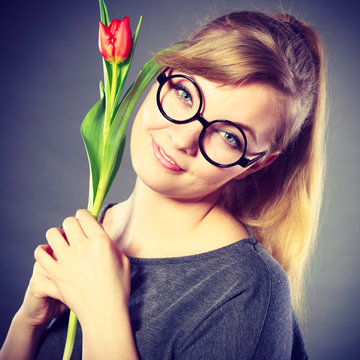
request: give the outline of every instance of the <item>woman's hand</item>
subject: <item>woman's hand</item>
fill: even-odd
[[[63,221],[63,230],[56,228],[52,228],[47,231],[46,237],[53,252],[52,254],[43,246],[39,246],[35,252],[35,257],[37,261],[50,277],[65,304],[74,312],[83,326],[90,322],[91,326],[103,320],[107,313],[109,317],[114,316],[116,311],[127,310],[130,291],[130,280],[129,261],[108,236],[96,219],[87,210],[78,210],[75,217],[69,217]]]
[[[130,268],[128,259],[109,237],[93,216],[87,210],[78,210],[75,217],[69,217],[63,221],[63,230],[56,228],[49,229],[46,236],[53,253],[49,253],[44,246],[39,246],[35,253],[35,258],[51,279],[58,291],[63,302],[75,313],[81,324],[83,336],[83,359],[119,359],[137,359],[137,353],[132,331],[128,307],[130,292]]]
[[[52,319],[59,315],[67,308],[62,302],[62,299],[55,285],[46,272],[37,261],[34,266],[33,273],[26,291],[23,303],[13,319],[6,338],[0,352],[0,359],[18,359],[18,360],[34,358],[37,349],[38,343],[45,329]],[[51,248],[47,245],[42,245],[42,249],[51,256]]]
[[[62,301],[62,299],[56,287],[45,271],[38,262],[34,263],[33,273],[26,291],[23,303],[19,310],[17,315],[21,317],[25,321],[28,326],[36,327],[40,326],[45,328],[51,320],[62,313],[66,308]],[[50,255],[52,252],[50,246],[46,245],[42,245],[42,250]]]
[[[108,236],[102,227],[87,210],[79,210],[75,217],[68,217],[63,223],[63,230],[56,228],[49,229],[46,235],[49,245],[39,245],[35,251],[35,261],[34,272],[25,296],[24,302],[13,321],[3,348],[0,352],[0,359],[14,358],[19,359],[29,359],[34,355],[42,332],[51,319],[60,314],[66,308],[64,303],[75,313],[81,323],[83,335],[83,359],[116,359],[120,357],[124,359],[137,359],[137,353],[134,341],[128,309],[128,304],[130,292],[130,274],[129,261]]]

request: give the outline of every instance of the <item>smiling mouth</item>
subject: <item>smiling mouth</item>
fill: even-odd
[[[173,158],[172,158],[167,154],[166,153],[163,148],[156,143],[154,139],[152,139],[152,146],[153,152],[156,158],[160,163],[161,165],[167,169],[174,171],[183,171],[183,169],[177,164]]]
[[[165,153],[161,147],[159,147],[160,152],[165,158],[167,160],[173,164],[176,165],[176,164],[172,159],[168,157],[166,153]]]

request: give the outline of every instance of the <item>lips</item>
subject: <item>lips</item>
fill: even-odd
[[[183,171],[173,158],[166,153],[164,149],[157,144],[153,138],[152,140],[152,149],[154,154],[156,158],[160,163],[161,165],[167,169],[174,171]]]

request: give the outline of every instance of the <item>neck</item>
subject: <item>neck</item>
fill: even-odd
[[[121,241],[122,247],[127,254],[131,256],[150,256],[149,254],[165,252],[169,254],[182,252],[179,247],[187,248],[187,242],[189,245],[204,221],[215,207],[216,202],[218,198],[218,194],[213,194],[204,198],[193,200],[176,199],[167,197],[154,191],[148,187],[139,179],[138,179],[133,193],[126,204],[128,217],[126,223],[126,227],[122,230]]]

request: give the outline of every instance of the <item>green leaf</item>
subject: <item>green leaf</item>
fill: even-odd
[[[103,191],[102,188],[107,186],[109,179],[114,176],[116,160],[116,151],[119,147],[121,142],[124,137],[127,124],[133,110],[139,98],[146,87],[158,72],[161,67],[156,63],[154,58],[152,58],[143,66],[136,80],[129,89],[119,105],[110,128],[108,136],[105,143],[103,158],[104,159],[100,176],[99,188]],[[160,53],[177,49],[182,46],[182,44],[178,44],[168,49],[162,50]]]
[[[89,194],[88,209],[91,210],[94,202],[101,172],[103,155],[102,151],[103,147],[102,129],[103,129],[105,109],[105,101],[103,88],[100,82],[100,89],[101,97],[88,113],[83,121],[80,129],[88,157],[90,175],[89,184]]]
[[[110,96],[110,85],[112,81],[112,67],[110,63],[103,58],[102,57],[103,64],[104,82],[104,87],[106,92],[107,90],[106,97],[107,98],[111,97]]]
[[[127,123],[136,104],[143,91],[159,70],[160,66],[155,63],[154,59],[152,59],[144,65],[136,80],[127,93],[122,101],[111,126],[105,145],[103,166],[102,167],[100,177],[101,179],[99,183],[100,187],[105,186],[110,178],[114,177],[117,170],[116,167],[116,159],[117,154],[116,151],[119,147],[125,136],[125,131]]]
[[[116,158],[113,170],[110,177],[106,191],[105,196],[106,197],[111,187],[119,169],[122,159],[125,147],[126,141],[126,137],[125,135],[123,139],[121,142],[120,147],[116,156]]]
[[[110,23],[108,13],[107,8],[103,0],[99,0],[100,14],[100,18],[102,23],[107,27],[108,27]]]
[[[138,99],[149,83],[160,69],[160,66],[156,64],[154,59],[150,59],[142,68],[136,80],[127,92],[121,102],[121,106],[117,110],[104,147],[103,146],[103,134],[102,130],[104,125],[105,105],[104,87],[100,81],[100,99],[89,112],[85,118],[81,126],[81,132],[88,156],[90,172],[89,209],[97,218],[105,197],[109,190],[113,182],[119,168],[123,153],[125,144],[125,131],[127,123]],[[76,316],[71,312],[65,349],[63,360],[69,360],[71,355],[74,342],[74,336],[76,329]],[[179,46],[175,46],[164,51],[171,50]],[[104,6],[104,13],[107,13],[105,5]],[[100,6],[104,2],[100,0]]]

